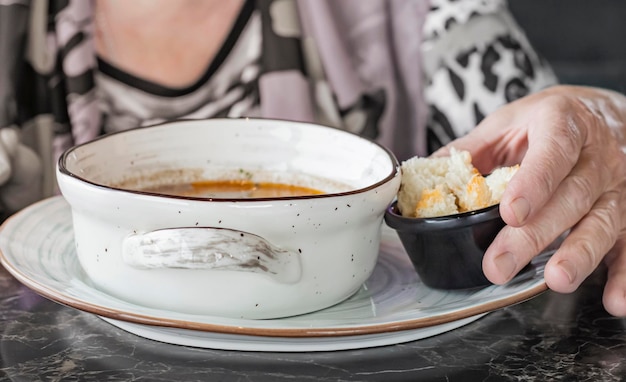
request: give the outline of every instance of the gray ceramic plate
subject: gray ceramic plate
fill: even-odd
[[[327,309],[300,316],[269,320],[250,320],[186,314],[150,308],[120,300],[95,288],[83,272],[75,254],[70,207],[61,196],[44,200],[25,209],[8,219],[0,228],[0,261],[8,271],[24,284],[49,299],[99,316],[117,327],[140,336],[163,342],[206,348],[257,351],[324,351],[372,347],[412,341],[435,335],[463,326],[487,313],[531,298],[546,290],[542,269],[551,253],[547,252],[536,258],[531,269],[504,286],[490,286],[480,289],[457,291],[442,291],[429,288],[421,283],[394,231],[384,227],[380,258],[374,273],[358,292],[346,301]]]

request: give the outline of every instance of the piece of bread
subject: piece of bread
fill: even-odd
[[[421,196],[414,210],[415,214],[419,217],[438,216],[448,215],[457,213],[458,209],[456,203],[456,199],[453,193],[446,187],[442,185],[438,185],[433,189],[428,189],[422,190]]]
[[[492,199],[491,204],[498,204],[502,196],[506,187],[510,180],[517,171],[519,169],[519,165],[508,167],[503,167],[495,169],[494,171],[485,178],[487,184],[491,191],[491,195]]]
[[[401,166],[402,178],[401,186],[398,195],[398,207],[403,216],[412,217],[431,217],[442,216],[480,209],[498,203],[506,186],[519,167],[515,166],[496,169],[490,176],[483,177],[471,163],[471,155],[466,151],[459,151],[452,148],[449,157],[429,158],[414,157],[403,162]]]

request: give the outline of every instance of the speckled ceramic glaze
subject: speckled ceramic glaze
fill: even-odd
[[[372,273],[379,252],[380,230],[385,209],[397,193],[400,181],[397,161],[390,152],[377,144],[353,134],[324,126],[273,120],[215,119],[198,121],[182,121],[113,134],[68,150],[59,161],[57,176],[61,192],[71,206],[77,255],[84,270],[98,288],[128,301],[150,307],[193,314],[207,314],[241,318],[273,318],[311,312],[338,303],[353,294]],[[177,181],[194,181],[206,179],[230,179],[242,175],[260,182],[273,181],[294,183],[327,191],[325,195],[258,199],[214,199],[166,196],[132,189]]]
[[[544,266],[557,247],[550,248],[532,260],[527,272],[519,274],[508,284],[461,290],[442,290],[430,288],[423,284],[414,270],[395,231],[383,226],[378,261],[373,273],[354,295],[340,303],[319,311],[296,316],[264,320],[235,318],[193,314],[158,309],[120,299],[97,288],[83,270],[76,256],[70,206],[60,195],[39,202],[20,211],[0,226],[0,263],[24,285],[58,303],[98,315],[119,328],[143,337],[186,346],[245,351],[298,352],[329,351],[366,348],[414,341],[455,329],[476,320],[486,313],[527,300],[546,290],[543,274]],[[50,314],[73,334],[77,322],[46,307],[46,315]],[[105,335],[124,345],[122,333],[105,331]],[[42,329],[25,320],[26,335],[30,327],[40,338]],[[85,342],[93,351],[94,341],[90,336]],[[61,338],[71,342],[76,340],[66,333]],[[82,328],[88,333],[95,328],[91,324]],[[498,335],[506,337],[509,333],[498,330]],[[458,347],[458,336],[452,335],[452,339]],[[166,346],[164,354],[170,354],[172,349]],[[30,296],[25,290],[19,295]],[[363,353],[355,352],[360,359]]]

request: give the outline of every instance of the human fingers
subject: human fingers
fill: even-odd
[[[596,172],[598,149],[588,144],[589,130],[590,126],[595,124],[591,118],[584,118],[588,113],[577,104],[565,98],[556,96],[548,96],[535,106],[535,117],[528,121],[529,125],[526,130],[528,142],[527,149],[516,174],[510,181],[500,201],[500,210],[503,220],[509,225],[518,227],[523,225],[543,208],[550,199],[559,199],[566,204],[570,200],[578,200],[582,197],[589,199],[584,204],[570,203],[580,217],[585,214],[604,188],[607,182],[608,171]],[[583,147],[589,153],[588,157],[582,160]],[[569,176],[567,187],[562,187],[561,183]],[[580,165],[577,173],[571,173],[576,165]],[[598,180],[590,183],[589,179]]]
[[[603,304],[608,313],[615,316],[626,317],[626,237],[621,237],[611,251],[605,258],[608,270],[606,283],[603,296]]]
[[[580,222],[576,224],[546,265],[544,273],[544,277],[549,288],[558,292],[565,293],[573,292],[597,267],[615,243],[619,234],[621,223],[621,216],[620,211],[617,207],[620,196],[618,191],[604,193],[598,200],[592,209]]]
[[[558,186],[556,194],[566,196],[551,198],[548,203],[521,227],[506,226],[487,250],[483,262],[483,269],[487,278],[493,282],[499,284],[507,282],[533,258],[570,227],[574,227],[566,240],[550,261],[551,265],[546,270],[546,281],[550,280],[549,286],[560,292],[572,291],[597,266],[602,256],[614,244],[620,226],[619,219],[619,211],[615,206],[618,192],[604,192],[598,191],[612,188],[607,184],[610,176],[587,162],[595,162],[591,154],[584,153],[581,160],[568,176]],[[553,272],[549,269],[558,265]],[[564,262],[571,257],[570,262]]]
[[[567,98],[542,103],[557,111],[551,124],[543,124],[541,129],[528,129],[529,140],[528,151],[517,174],[510,182],[501,200],[500,210],[503,218],[509,225],[508,243],[504,244],[500,238],[496,239],[485,257],[484,268],[487,277],[495,282],[506,282],[548,244],[566,230],[573,227],[568,237],[547,265],[545,276],[548,287],[559,292],[572,292],[593,271],[613,244],[622,228],[621,218],[624,202],[621,198],[625,187],[620,184],[626,177],[624,173],[624,155],[610,130],[603,122],[603,118],[599,118],[582,104]]]
[[[525,97],[503,106],[489,114],[473,129],[465,135],[456,139],[433,154],[433,156],[440,156],[449,155],[450,147],[470,152],[473,164],[482,174],[487,174],[497,167],[516,165],[520,163],[526,152],[528,145],[528,138],[527,133],[529,126],[540,124],[542,117],[537,116],[537,104],[542,104],[541,99],[545,97],[542,92]],[[536,120],[540,123],[535,123],[532,119]]]
[[[473,131],[438,151],[435,155],[446,155],[450,146],[471,152],[473,164],[480,172],[487,173],[499,166],[521,165],[517,173],[510,181],[501,199],[500,211],[506,223],[513,226],[521,226],[547,203],[550,198],[563,196],[555,193],[560,184],[578,162],[583,148],[594,151],[598,158],[602,157],[604,141],[595,143],[590,137],[590,130],[600,130],[599,138],[606,140],[605,129],[598,128],[598,123],[585,105],[569,95],[574,91],[567,88],[558,88],[536,94],[519,100],[504,106],[484,119]],[[596,187],[595,194],[599,194],[600,189]]]

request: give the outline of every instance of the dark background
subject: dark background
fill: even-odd
[[[534,46],[551,64],[562,83],[600,86],[626,93],[626,0],[509,0],[509,5],[518,23],[524,28],[529,39]]]

